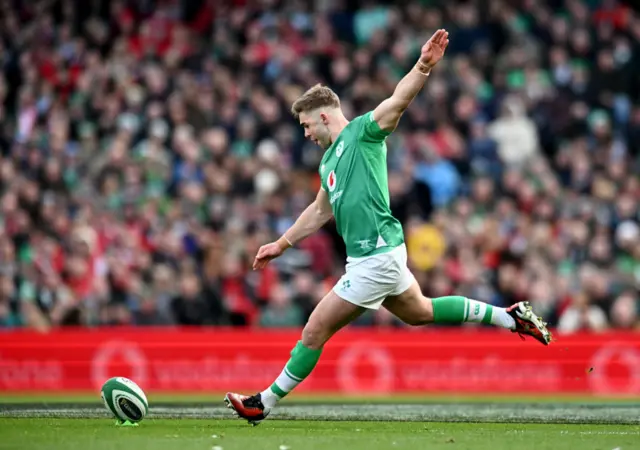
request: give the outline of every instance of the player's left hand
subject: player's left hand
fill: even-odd
[[[449,42],[448,36],[449,36],[447,31],[443,29],[438,29],[424,45],[421,50],[420,62],[429,67],[435,66],[443,57]]]

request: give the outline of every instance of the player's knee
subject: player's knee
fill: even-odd
[[[305,325],[302,334],[302,342],[305,347],[312,349],[319,349],[323,347],[323,346],[330,337],[331,333],[327,330],[320,324],[316,322],[310,322]]]

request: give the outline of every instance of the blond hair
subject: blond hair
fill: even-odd
[[[340,100],[336,93],[329,88],[320,84],[316,84],[300,96],[293,104],[291,108],[291,112],[295,118],[299,117],[300,113],[313,111],[318,108],[325,107],[340,108]]]

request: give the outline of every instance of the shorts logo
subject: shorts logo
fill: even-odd
[[[327,185],[329,189],[330,192],[333,192],[335,189],[337,184],[337,180],[336,175],[334,170],[332,170],[329,174],[327,180]]]
[[[368,249],[370,246],[370,240],[359,240],[361,241],[356,241],[357,244],[359,244],[361,249]]]
[[[349,289],[351,287],[350,280],[344,280],[342,283],[342,289],[345,290]]]
[[[344,149],[344,143],[342,140],[338,145],[336,149],[336,157],[339,158],[340,158],[343,153]]]

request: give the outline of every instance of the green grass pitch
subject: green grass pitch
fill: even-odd
[[[151,401],[149,416],[137,427],[118,427],[102,405],[95,401],[64,403],[58,401],[18,402],[5,399],[0,404],[0,449],[41,450],[101,450],[127,448],[138,450],[299,450],[380,450],[409,449],[486,450],[528,449],[545,450],[631,450],[640,448],[640,402],[570,401],[465,401],[445,402],[435,399],[410,402],[392,402],[392,398],[325,403],[314,401],[285,401],[275,410],[270,418],[257,427],[251,427],[245,421],[230,418],[230,412],[218,401],[179,403],[168,401]]]
[[[10,450],[106,450],[124,448],[140,450],[247,450],[319,450],[446,449],[500,450],[505,449],[594,450],[635,449],[640,441],[640,427],[634,426],[583,425],[413,422],[391,422],[276,420],[252,428],[239,421],[196,419],[148,419],[135,428],[117,428],[111,419],[64,419],[60,418],[18,419],[5,418],[0,420],[0,448]]]

